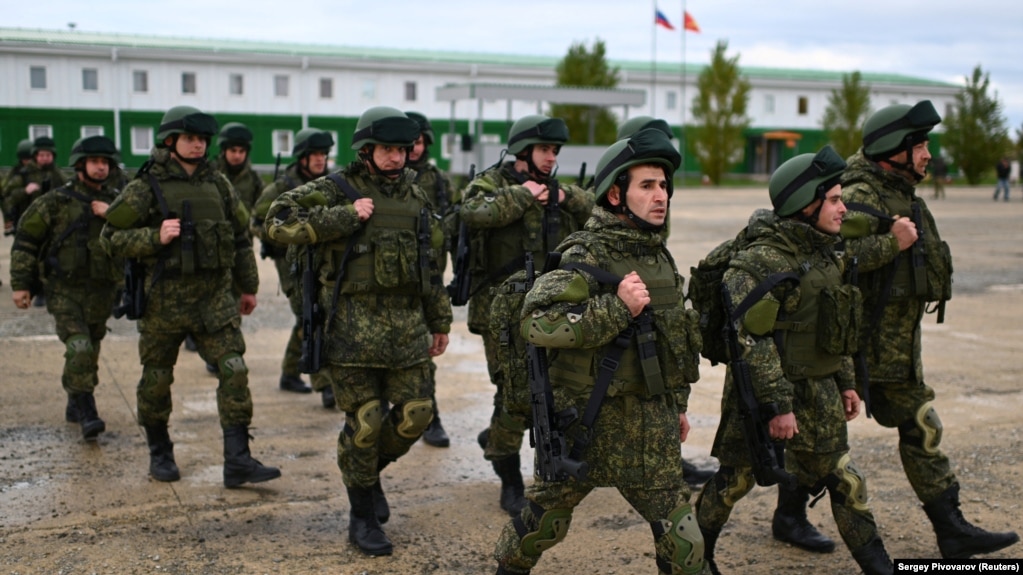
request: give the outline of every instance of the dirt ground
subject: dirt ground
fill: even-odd
[[[508,517],[497,507],[498,482],[474,440],[489,418],[492,388],[487,379],[480,338],[466,332],[464,309],[457,309],[450,348],[438,361],[438,398],[443,421],[453,440],[448,450],[417,444],[406,457],[382,472],[393,514],[385,529],[395,545],[394,556],[368,559],[347,543],[347,500],[334,457],[343,415],[320,406],[319,397],[278,391],[279,363],[292,320],[269,261],[261,261],[262,287],[257,311],[243,321],[255,408],[253,454],[265,463],[281,467],[283,478],[257,486],[227,491],[221,484],[221,440],[214,392],[216,383],[196,355],[182,350],[176,372],[171,430],[183,479],[171,484],[150,480],[144,431],[135,424],[135,385],[140,373],[135,326],[124,320],[110,320],[111,332],[103,344],[97,402],[108,429],[96,443],[83,443],[78,425],[63,422],[64,395],[60,387],[63,348],[53,334],[53,322],[43,309],[16,310],[11,302],[9,280],[10,237],[0,241],[0,501],[0,574],[177,574],[326,573],[346,575],[493,573],[492,548]],[[928,316],[923,333],[927,382],[939,392],[936,406],[946,429],[942,444],[962,482],[964,515],[986,529],[1023,531],[1020,456],[1023,451],[1021,424],[1020,342],[1023,338],[1023,202],[992,203],[988,188],[950,187],[947,200],[930,202],[955,258],[955,295],[942,326]],[[599,489],[576,510],[568,539],[546,554],[534,574],[590,573],[625,575],[656,573],[649,527],[613,490]],[[861,417],[851,423],[852,456],[866,476],[880,532],[892,557],[931,558],[939,556],[931,529],[902,472],[896,449],[897,434]],[[769,535],[774,489],[757,488],[738,505],[718,544],[719,565],[728,573],[856,573],[856,566],[843,547],[831,555],[813,555],[773,540]],[[716,244],[734,235],[754,208],[767,205],[764,189],[679,190],[674,202],[671,249],[684,272]],[[723,369],[705,364],[690,403],[691,434],[682,454],[706,464],[718,417]],[[810,518],[825,534],[839,538],[827,504],[810,509]],[[1019,544],[994,556],[1023,557]],[[523,450],[524,471],[532,460],[527,444]]]

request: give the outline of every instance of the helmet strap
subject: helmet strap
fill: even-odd
[[[375,173],[388,178],[392,178],[396,177],[402,173],[405,167],[404,165],[399,168],[391,170],[384,170],[379,167],[373,158],[373,152],[375,148],[375,144],[367,144],[364,148],[359,150],[358,154],[359,158],[370,166]],[[408,152],[408,148],[403,148],[405,153],[407,163]]]
[[[623,215],[639,229],[644,231],[655,232],[659,232],[663,230],[665,226],[664,224],[658,225],[653,224],[641,218],[637,215],[627,206],[626,195],[626,191],[619,186],[619,204],[614,207],[614,212]]]

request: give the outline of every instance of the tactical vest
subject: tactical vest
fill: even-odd
[[[61,204],[68,216],[68,225],[56,238],[47,255],[48,270],[50,275],[62,279],[89,279],[110,281],[113,277],[110,261],[105,251],[99,245],[100,232],[105,220],[92,214],[91,205],[64,192],[64,187],[57,190],[61,200]],[[78,194],[69,187],[72,193]]]
[[[901,251],[894,262],[895,274],[891,282],[890,301],[903,301],[909,299],[921,299],[928,302],[938,302],[951,299],[952,269],[951,253],[947,243],[941,240],[931,213],[916,196],[908,197],[903,194],[882,194],[882,200],[889,214],[897,214],[901,216],[912,216],[914,203],[921,212],[919,236],[918,242],[923,242],[923,271],[914,267],[914,248]],[[869,274],[864,274],[863,282],[875,281],[873,293],[880,293],[886,275],[891,273],[891,265]]]
[[[390,197],[377,193],[373,197],[373,215],[362,223],[362,231],[342,241],[329,244],[330,264],[320,272],[326,285],[332,285],[334,276],[351,242],[355,242],[347,261],[340,291],[343,294],[371,293],[394,295],[423,295],[430,280],[430,269],[424,269],[420,262],[420,243],[419,236],[422,204],[411,197]]]
[[[209,271],[234,267],[235,247],[234,227],[225,211],[224,195],[214,179],[210,178],[196,183],[179,179],[170,179],[159,182],[160,190],[165,200],[170,218],[182,218],[181,235],[164,248],[160,255],[165,272],[190,275],[203,271]],[[191,218],[191,231],[185,218],[189,211]]]
[[[650,307],[654,310],[656,328],[655,332],[659,372],[664,372],[665,359],[673,353],[667,347],[673,345],[672,338],[685,342],[686,338],[677,332],[672,333],[670,327],[677,327],[679,321],[678,314],[683,312],[682,299],[676,286],[676,267],[666,251],[660,248],[642,248],[640,252],[623,254],[617,252],[602,263],[602,268],[622,278],[632,271],[636,271],[647,286],[651,299]],[[552,356],[549,371],[552,381],[575,391],[587,391],[593,387],[604,353],[603,348],[572,349],[559,349]],[[671,391],[662,387],[654,390],[644,373],[649,374],[650,368],[643,370],[635,339],[622,356],[607,395],[655,395]]]

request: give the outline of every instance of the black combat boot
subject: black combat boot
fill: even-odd
[[[99,434],[105,431],[105,423],[98,415],[93,393],[84,393],[82,394],[76,394],[74,398],[77,408],[83,436],[84,440],[95,440]]]
[[[500,565],[499,564],[495,575],[530,575],[530,571],[511,571]]]
[[[375,513],[372,488],[347,487],[347,491],[351,507],[349,519],[349,540],[364,553],[371,556],[391,555],[393,551],[393,545],[382,529]]]
[[[321,390],[321,402],[324,408],[329,409],[335,409],[336,402],[333,390],[332,385],[329,385]]]
[[[378,480],[371,489],[373,497],[373,502],[374,512],[379,523],[382,525],[388,522],[390,515],[390,511],[389,504],[383,491],[381,480],[379,476],[379,472],[383,470],[392,461],[381,457],[382,458],[378,458]]]
[[[711,575],[721,575],[716,565],[714,557],[716,543],[721,531],[713,531],[702,528],[700,529],[704,543],[704,561]]]
[[[819,553],[829,553],[835,550],[835,542],[821,533],[808,521],[806,507],[809,496],[808,490],[802,486],[797,486],[793,489],[787,489],[778,484],[778,501],[772,523],[772,532],[775,539],[792,544],[808,551]]]
[[[432,446],[440,448],[447,448],[450,444],[450,440],[440,421],[439,415],[435,415],[433,419],[422,435],[424,442]]]
[[[312,389],[300,376],[284,374],[280,377],[279,384],[279,388],[283,391],[298,393],[311,393]]]
[[[164,482],[172,482],[180,479],[180,473],[175,461],[173,451],[173,444],[169,437],[167,424],[145,426],[146,435],[150,453],[150,474],[154,479]]]
[[[524,496],[524,484],[520,469],[520,458],[519,453],[499,460],[492,461],[493,468],[501,480],[500,506],[512,517],[517,517],[528,502]]]
[[[1014,532],[989,532],[973,525],[965,519],[960,509],[959,484],[955,483],[932,502],[926,503],[923,507],[932,524],[935,531],[940,552],[943,558],[969,558],[975,555],[996,552],[1018,542],[1020,537]]]
[[[894,573],[894,566],[880,538],[875,536],[868,544],[858,549],[850,550],[854,559],[860,567],[865,575],[889,575]]]
[[[716,472],[716,469],[707,468],[701,469],[684,459],[682,464],[683,478],[689,486],[694,489],[698,489],[713,477]]]
[[[282,475],[278,468],[265,466],[251,456],[248,443],[249,438],[247,426],[236,426],[224,430],[224,457],[225,461],[223,475],[225,487],[231,488],[239,486],[245,483],[258,483],[278,478]]]
[[[77,403],[73,395],[68,394],[68,398],[65,413],[66,422],[71,423],[78,423],[80,418]]]
[[[187,334],[184,341],[184,348],[188,351],[193,352],[197,352],[197,345],[195,340],[192,334]]]

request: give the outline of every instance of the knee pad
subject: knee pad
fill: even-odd
[[[218,364],[223,378],[228,380],[238,376],[247,376],[248,370],[246,365],[242,356],[236,353],[229,353],[219,359]]]
[[[521,552],[528,557],[538,557],[545,551],[564,539],[567,534],[570,525],[573,509],[559,509],[545,510],[531,501],[528,506],[531,523],[536,523],[536,528],[528,532],[521,514],[513,520],[515,527],[519,534]]]
[[[66,360],[66,364],[70,370],[76,373],[91,373],[96,364],[95,357],[95,348],[90,338],[86,335],[79,334],[70,336],[66,342],[66,350],[64,356]]]
[[[847,452],[839,461],[837,467],[826,481],[826,485],[833,501],[858,512],[864,512],[869,511],[867,490],[864,477],[853,464],[850,456]]]
[[[930,402],[926,402],[917,409],[913,419],[899,425],[900,440],[908,444],[918,446],[927,453],[933,455],[939,451],[943,428],[939,417]]]
[[[354,414],[350,413],[346,416],[346,424],[351,428],[354,445],[358,448],[366,449],[375,445],[377,441],[382,427],[383,415],[383,409],[379,400],[375,399],[360,406]]]
[[[703,571],[704,563],[704,540],[695,515],[690,504],[685,503],[670,512],[667,518],[650,524],[654,534],[657,553],[657,562],[660,570],[675,575],[697,575]]]
[[[714,477],[715,485],[714,483],[715,490],[719,493],[722,503],[731,508],[755,486],[755,484],[751,470],[747,468],[735,469],[730,473],[725,470],[720,470]]]
[[[423,433],[433,419],[434,408],[432,399],[428,398],[411,399],[401,405],[399,409],[393,410],[397,413],[396,432],[402,437],[409,439],[416,439]]]

